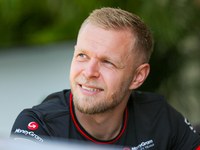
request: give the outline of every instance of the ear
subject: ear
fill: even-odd
[[[130,90],[136,89],[143,84],[143,83],[147,77],[150,71],[150,65],[147,63],[141,65],[135,70],[134,77],[130,86],[129,87]]]
[[[74,51],[76,49],[77,45],[75,45],[74,47]]]

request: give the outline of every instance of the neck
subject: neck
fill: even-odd
[[[91,135],[96,138],[100,140],[110,140],[116,137],[119,133],[121,129],[123,122],[123,116],[126,105],[128,100],[126,101],[122,101],[122,103],[115,108],[113,109],[100,114],[89,115],[87,114],[81,113],[75,106],[75,113],[77,118],[79,122],[86,131]]]

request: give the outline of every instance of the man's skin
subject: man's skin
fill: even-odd
[[[73,95],[73,100],[75,104],[75,111],[77,119],[87,132],[94,137],[100,140],[110,140],[114,138],[119,134],[122,124],[124,111],[126,107],[128,100],[132,90],[138,88],[145,80],[149,73],[150,67],[148,63],[143,63],[141,59],[139,59],[140,55],[136,55],[133,51],[134,43],[134,33],[127,29],[113,30],[115,29],[104,29],[88,23],[80,30],[71,66],[70,77],[70,83]]]

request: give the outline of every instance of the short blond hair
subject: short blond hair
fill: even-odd
[[[113,8],[105,7],[103,8],[94,10],[89,16],[82,24],[80,29],[82,29],[86,24],[90,23],[96,26],[106,29],[127,29],[132,31],[135,35],[133,40],[135,41],[134,47],[133,49],[138,51],[138,53],[143,54],[142,62],[144,63],[149,62],[150,57],[152,52],[153,52],[153,47],[154,43],[151,32],[147,25],[136,15],[118,8]]]

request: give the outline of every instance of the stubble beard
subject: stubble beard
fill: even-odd
[[[104,94],[100,100],[100,98],[97,94],[97,96],[91,96],[80,94],[79,94],[77,89],[76,91],[70,82],[72,92],[73,94],[73,102],[75,107],[82,113],[91,115],[103,113],[105,112],[113,109],[121,103],[124,99],[129,89],[128,87],[129,87],[131,79],[129,78],[124,81],[121,85],[119,89],[114,92],[110,98],[108,97],[106,97],[108,92],[106,86],[97,84],[96,82],[91,80],[89,82],[85,77],[81,78],[77,78],[75,79],[75,83],[83,83],[83,82],[92,84],[93,85],[99,87],[103,87],[104,91],[102,91]]]

